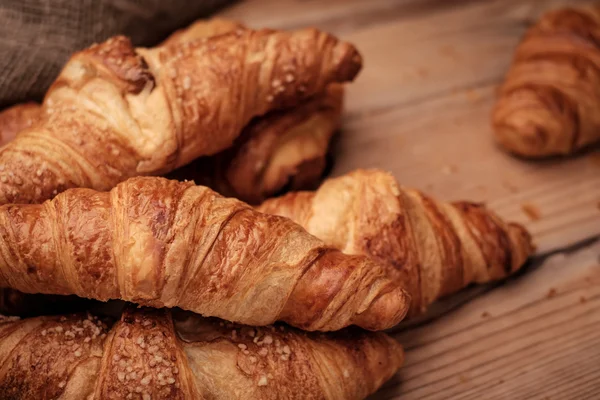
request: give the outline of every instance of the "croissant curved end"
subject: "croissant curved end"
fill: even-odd
[[[409,293],[399,286],[395,286],[391,290],[380,295],[375,299],[371,303],[366,310],[356,315],[353,320],[354,324],[364,329],[374,331],[389,329],[396,325],[405,318],[410,308],[410,297]]]
[[[336,44],[333,53],[334,60],[334,65],[338,66],[337,71],[337,81],[340,82],[352,81],[358,74],[362,68],[363,62],[363,58],[357,49],[351,44],[347,42],[340,42]]]
[[[511,272],[515,272],[523,266],[530,255],[534,252],[536,247],[534,243],[531,235],[522,225],[515,223],[508,223],[508,234],[512,243],[513,253],[512,268]]]

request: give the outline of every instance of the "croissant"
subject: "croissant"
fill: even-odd
[[[178,307],[202,314],[251,325],[266,325],[279,320],[307,330],[335,330],[353,324],[372,330],[386,329],[398,323],[408,310],[409,299],[401,288],[390,280],[382,267],[364,256],[350,256],[328,246],[288,219],[261,213],[235,199],[224,198],[207,188],[188,182],[171,181],[163,178],[137,177],[120,184],[109,192],[99,192],[89,189],[71,189],[40,205],[7,205],[0,207],[0,287],[10,287],[25,293],[68,294],[99,300],[120,299],[154,307]]]
[[[338,126],[341,115],[343,89],[341,85],[332,84],[326,91],[289,110],[274,111],[251,122],[240,135],[234,146],[212,157],[203,157],[172,172],[169,176],[178,179],[193,179],[197,182],[215,189],[223,194],[255,204],[285,189],[296,190],[315,186],[321,177],[326,166],[326,157],[330,140]],[[173,34],[160,45],[164,46],[177,46],[197,40],[247,28],[238,22],[217,18],[201,20]],[[33,102],[11,107],[0,114],[0,144],[8,142],[20,131],[31,126],[34,121],[40,118],[41,107]]]
[[[193,179],[197,182],[210,187],[227,196],[234,197],[253,204],[258,204],[266,198],[285,189],[297,190],[315,185],[321,177],[326,166],[326,157],[330,141],[340,122],[344,88],[340,85],[332,84],[321,94],[292,109],[271,112],[265,116],[256,119],[246,127],[232,147],[213,157],[203,157],[171,173],[169,177],[177,179]],[[247,29],[244,25],[230,20],[215,18],[207,21],[198,21],[187,28],[174,33],[162,45],[174,45],[229,32],[235,30]],[[289,75],[286,80],[295,79]]]
[[[482,205],[466,202],[446,203],[435,200],[417,191],[401,187],[391,174],[378,170],[357,170],[346,175],[328,180],[315,192],[297,192],[265,201],[258,209],[263,212],[285,216],[300,224],[310,233],[348,254],[365,254],[388,268],[388,273],[402,284],[412,299],[409,315],[414,316],[422,312],[436,299],[455,292],[473,282],[482,283],[503,278],[519,269],[533,250],[530,236],[522,226],[514,223],[506,223]]]
[[[81,186],[106,191],[130,177],[140,175],[162,175],[203,155],[213,155],[229,147],[251,120],[272,110],[291,107],[323,91],[331,83],[348,81],[354,78],[361,66],[361,58],[354,46],[311,28],[290,33],[268,30],[238,29],[233,32],[174,45],[159,46],[153,49],[133,48],[128,38],[116,37],[75,54],[67,64],[45,97],[41,120],[0,149],[0,204],[15,203],[38,203],[68,188]]]
[[[34,102],[15,105],[0,112],[0,146],[4,145],[15,137],[17,133],[32,126],[37,120],[40,114],[40,106]]]
[[[293,109],[270,113],[253,121],[244,130],[232,147],[214,156],[201,158],[171,173],[169,177],[177,179],[192,179],[199,183],[210,187],[224,195],[237,198],[252,204],[257,204],[269,197],[286,190],[298,190],[315,186],[322,176],[326,166],[326,158],[330,141],[340,122],[343,99],[343,89],[341,85],[331,84],[324,94],[316,96]]]
[[[329,334],[310,334],[282,326],[259,328],[228,324],[196,316],[189,316],[175,320],[169,311],[140,309],[125,311],[116,324],[89,314],[79,314],[18,320],[7,318],[0,321],[0,392],[3,399],[82,399],[97,400],[120,399],[321,399],[362,399],[375,391],[397,371],[403,361],[402,348],[395,340],[382,333],[367,333],[355,330]]]
[[[567,8],[546,13],[526,34],[516,51],[513,63],[499,91],[499,97],[493,113],[493,126],[498,142],[508,150],[520,156],[535,157],[570,154],[600,140],[600,115],[597,111],[600,105],[600,6],[576,8]]]

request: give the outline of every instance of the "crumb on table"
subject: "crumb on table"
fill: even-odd
[[[535,221],[540,219],[541,217],[541,213],[538,208],[538,207],[531,203],[522,203],[521,207],[524,213],[528,216],[530,220]]]

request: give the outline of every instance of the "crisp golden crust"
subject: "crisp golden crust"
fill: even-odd
[[[396,341],[382,333],[368,333],[355,329],[325,334],[314,334],[303,332],[281,325],[261,328],[219,323],[188,314],[179,318],[175,324],[181,338],[186,342],[185,351],[190,360],[197,359],[197,354],[204,354],[203,359],[212,361],[211,366],[191,362],[196,381],[209,383],[212,375],[219,375],[232,384],[220,388],[216,398],[228,399],[237,397],[264,399],[361,399],[376,391],[386,380],[390,378],[403,362],[402,349]],[[202,385],[197,385],[201,394],[208,398],[215,394],[202,389]],[[227,366],[214,368],[214,364]]]
[[[513,63],[499,92],[499,97],[493,113],[493,125],[498,142],[513,153],[527,157],[539,157],[572,153],[600,140],[600,115],[596,112],[600,102],[600,6],[577,8],[567,8],[547,13],[529,30],[517,48]]]
[[[316,192],[299,192],[268,200],[258,207],[260,211],[284,216],[290,218],[327,243],[349,254],[365,254],[388,268],[389,273],[399,281],[412,298],[410,315],[415,315],[425,310],[428,305],[440,297],[456,292],[473,282],[481,283],[504,278],[519,269],[533,250],[530,234],[518,224],[507,224],[482,205],[465,202],[445,203],[437,201],[417,191],[401,187],[390,174],[376,170],[357,170],[342,177],[327,180]]]
[[[190,179],[213,188],[222,194],[255,204],[285,189],[296,190],[316,187],[326,166],[326,157],[330,141],[340,122],[343,94],[342,85],[332,84],[326,90],[292,109],[272,112],[263,117],[255,118],[243,131],[232,147],[213,157],[204,157],[174,171],[169,176],[181,180]],[[125,44],[121,43],[107,52],[96,47],[89,50],[88,55],[97,59],[96,69],[103,71],[107,70],[122,78],[121,88],[126,90],[128,86],[139,91],[149,83],[148,70]],[[206,38],[246,29],[243,25],[233,21],[214,18],[209,20],[201,20],[171,35],[161,46],[175,47]],[[20,131],[30,127],[33,122],[41,118],[41,106],[32,103],[11,107],[0,114],[0,144],[8,142]],[[292,73],[285,76],[285,81],[297,79]],[[76,84],[76,82],[58,82],[53,87],[66,84]]]
[[[227,196],[235,197],[252,204],[257,204],[269,197],[286,189],[295,190],[315,187],[322,176],[326,165],[326,157],[330,141],[340,122],[343,96],[343,89],[341,85],[331,84],[325,92],[291,109],[272,112],[263,117],[256,118],[247,126],[230,148],[212,157],[203,157],[173,172],[169,176],[176,179],[192,179],[199,183],[210,187]],[[233,21],[216,18],[206,21],[199,21],[187,28],[173,34],[162,44],[167,45],[175,45],[247,28],[241,24]],[[291,69],[285,77],[285,83],[293,82],[296,78]]]
[[[62,396],[68,398],[82,398],[77,397],[91,392],[95,378],[98,374],[105,340],[108,332],[108,325],[92,315],[75,315],[77,316],[45,317],[16,321],[0,319],[0,391],[3,399],[53,399]]]
[[[41,112],[40,107],[37,103],[30,102],[16,105],[3,110],[0,113],[0,146],[4,145],[15,137],[17,133],[32,126],[40,117]]]
[[[67,64],[47,94],[42,107],[43,119],[0,149],[0,163],[4,168],[0,175],[0,204],[15,203],[38,203],[68,188],[83,186],[105,191],[132,176],[164,174],[200,156],[215,154],[230,146],[250,120],[271,110],[293,106],[324,90],[330,83],[347,81],[354,78],[361,66],[361,58],[355,48],[327,34],[312,29],[290,32],[240,29],[223,35],[150,49],[134,49],[127,38],[117,37],[75,54]]]
[[[353,323],[371,330],[385,329],[399,322],[406,312],[409,300],[404,291],[390,280],[382,267],[363,256],[348,256],[328,246],[288,219],[261,213],[237,200],[224,198],[207,188],[161,178],[137,177],[118,185],[110,192],[97,192],[90,189],[71,189],[40,205],[8,205],[0,207],[0,287],[10,287],[26,293],[71,294],[100,300],[121,299],[157,307],[179,307],[203,314],[254,325],[264,325],[280,320],[308,330],[336,330]]]
[[[340,123],[343,99],[343,89],[341,85],[331,84],[324,93],[292,109],[269,113],[265,116],[256,119],[247,126],[232,147],[215,156],[199,159],[173,172],[170,176],[177,179],[192,179],[199,183],[213,188],[223,195],[235,197],[252,204],[257,204],[269,197],[284,190],[296,190],[314,187],[322,177],[326,164],[326,158],[330,141]]]
[[[90,315],[81,314],[59,317],[41,317],[23,320],[0,319],[0,388],[3,399],[78,399],[87,398],[100,400],[117,399],[306,399],[359,400],[374,392],[397,371],[403,361],[402,348],[396,341],[382,333],[366,333],[354,329],[330,334],[308,334],[285,326],[274,326],[259,328],[226,323],[189,314],[179,315],[174,322],[168,310],[130,309],[125,311],[120,321],[112,326]]]
[[[201,158],[173,172],[170,176],[177,179],[192,179],[199,183],[213,188],[223,195],[238,198],[251,204],[257,204],[269,197],[284,190],[298,190],[314,187],[322,177],[326,164],[326,158],[331,139],[339,125],[342,110],[343,86],[332,84],[324,93],[294,108],[277,112],[272,112],[263,117],[256,119],[247,126],[232,147],[212,157]]]
[[[93,398],[106,399],[148,398],[162,400],[182,400],[192,397],[192,385],[186,372],[187,364],[178,339],[174,333],[170,312],[141,310],[139,311],[126,311],[110,333],[105,345],[102,365]]]

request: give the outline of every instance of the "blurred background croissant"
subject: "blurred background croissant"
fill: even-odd
[[[131,39],[135,46],[148,46],[156,44],[175,30],[215,11],[232,0],[205,0],[199,1],[177,0],[164,1],[160,0],[87,0],[83,1],[61,0],[3,0],[0,4],[0,55],[0,109],[26,101],[40,101],[66,61],[74,52],[118,34],[123,34]]]

